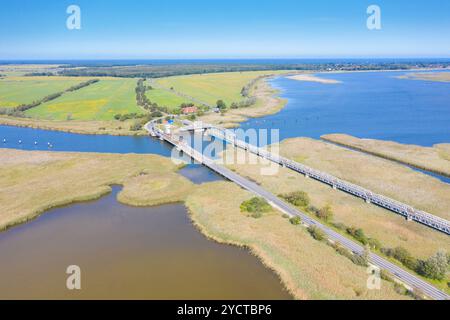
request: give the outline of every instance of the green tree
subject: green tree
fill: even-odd
[[[392,257],[399,261],[404,265],[412,270],[418,270],[418,260],[411,255],[405,248],[399,246],[393,249],[389,248],[381,248],[381,252],[390,257]]]
[[[360,228],[357,229],[353,227],[348,227],[346,231],[347,231],[347,233],[353,237],[358,241],[365,245],[367,244],[369,240],[368,239],[365,235],[363,230]]]
[[[302,220],[301,219],[299,216],[296,216],[289,219],[289,220],[291,224],[296,225],[300,225]]]
[[[308,206],[310,201],[309,197],[307,193],[302,191],[297,191],[286,194],[282,194],[281,197],[290,203],[296,206],[301,207],[306,207]]]
[[[216,104],[217,108],[219,108],[221,110],[226,109],[226,105],[224,101],[222,100],[218,100]]]
[[[245,211],[257,215],[254,217],[258,217],[261,216],[263,212],[264,213],[269,212],[272,208],[268,202],[263,198],[259,197],[254,197],[244,202],[243,201],[240,207],[241,211]]]
[[[399,261],[407,267],[413,270],[416,270],[418,262],[405,248],[401,247],[396,247],[393,253],[393,257]]]
[[[156,118],[162,117],[164,115],[159,111],[155,111],[151,113],[151,117]]]
[[[443,280],[445,277],[449,267],[446,253],[443,251],[438,251],[437,253],[425,261],[420,261],[418,265],[418,272],[422,275],[429,278],[439,280]]]

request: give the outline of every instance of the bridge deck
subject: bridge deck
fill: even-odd
[[[232,144],[233,146],[238,147],[252,153],[265,158],[271,161],[329,185],[336,189],[341,190],[361,198],[370,203],[372,203],[394,212],[403,216],[409,220],[415,221],[450,235],[450,222],[444,219],[423,211],[414,208],[408,205],[387,197],[375,193],[369,190],[345,181],[326,173],[314,169],[286,158],[273,154],[262,148],[256,147],[238,139],[234,133],[228,130],[210,126],[208,130],[208,134]]]
[[[364,248],[360,245],[313,219],[311,217],[286,203],[273,194],[267,191],[258,185],[222,166],[217,164],[211,159],[184,143],[179,141],[174,137],[163,132],[148,123],[144,126],[148,132],[173,145],[178,149],[222,176],[256,195],[264,198],[273,206],[289,216],[299,216],[305,224],[315,226],[325,232],[330,240],[339,243],[352,252],[359,254],[364,253]],[[370,257],[371,263],[390,272],[392,275],[408,285],[412,288],[417,288],[430,297],[437,300],[449,300],[450,296],[398,266],[379,256],[371,252]]]

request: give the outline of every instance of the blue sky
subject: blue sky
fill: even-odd
[[[275,1],[257,0],[161,0],[157,1],[149,0],[74,0],[70,1],[0,0],[0,59],[117,59],[188,58],[319,58],[342,57],[450,57],[450,1],[444,0],[279,0]],[[382,30],[369,31],[366,27],[366,8],[373,3],[379,5],[382,13]],[[81,30],[70,30],[66,28],[67,8],[71,3],[81,7]]]

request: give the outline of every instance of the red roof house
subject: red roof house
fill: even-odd
[[[197,108],[198,107],[192,106],[190,107],[188,107],[182,108],[182,113],[185,114],[189,114],[196,113],[198,111]]]

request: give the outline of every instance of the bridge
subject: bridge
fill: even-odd
[[[227,142],[237,147],[264,158],[309,177],[329,185],[334,189],[338,189],[363,199],[368,203],[372,203],[403,216],[409,221],[414,221],[422,224],[450,235],[450,222],[434,215],[414,208],[408,205],[382,195],[374,193],[374,192],[338,178],[324,172],[319,171],[289,159],[271,153],[265,149],[250,144],[238,139],[235,133],[229,130],[206,124],[205,129],[207,129],[206,134]]]
[[[210,124],[207,124],[202,122],[196,121],[198,122],[193,122],[186,120],[184,120],[183,123],[185,126],[179,129],[180,132],[186,132],[190,131],[197,132],[205,132],[206,130],[214,128],[214,126]]]
[[[183,140],[174,135],[165,133],[155,126],[153,122],[149,122],[144,127],[150,134],[173,145],[179,150],[222,176],[256,195],[264,198],[275,208],[291,217],[299,216],[306,225],[314,226],[322,230],[330,240],[339,243],[347,249],[355,254],[363,254],[364,247],[328,227],[288,204],[276,196],[255,183],[216,163],[211,159],[194,149]],[[402,268],[374,253],[370,253],[370,262],[381,269],[387,270],[396,278],[412,288],[420,290],[429,297],[438,300],[450,300],[450,296],[424,281],[418,277],[413,275]]]

